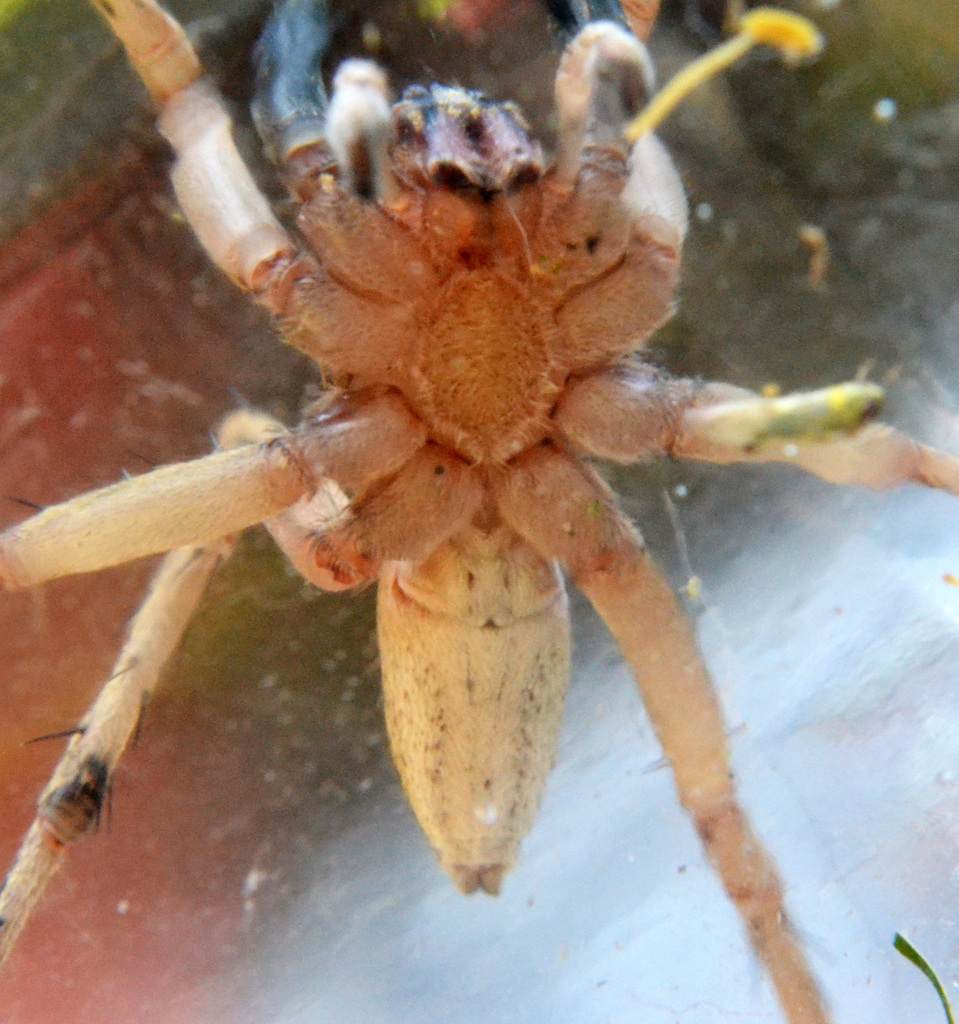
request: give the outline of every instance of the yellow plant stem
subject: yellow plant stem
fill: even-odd
[[[634,142],[647,133],[655,129],[684,98],[697,87],[737,61],[756,45],[769,45],[779,50],[787,61],[794,62],[814,56],[823,48],[822,36],[811,22],[797,15],[769,8],[757,8],[742,17],[736,35],[685,68],[669,82],[628,126],[625,133],[628,140]]]

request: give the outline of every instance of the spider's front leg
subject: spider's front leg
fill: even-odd
[[[183,212],[207,252],[223,271],[257,299],[271,305],[271,290],[295,262],[298,250],[277,220],[242,160],[233,141],[231,121],[225,107],[211,83],[203,77],[201,64],[181,25],[152,0],[91,0],[123,45],[132,66],[145,85],[158,110],[158,126],[178,155],[171,176]]]
[[[522,456],[496,483],[500,511],[511,526],[547,559],[559,559],[571,570],[576,583],[605,621],[636,676],[647,712],[674,773],[680,801],[692,817],[710,859],[743,920],[756,953],[766,967],[788,1019],[795,1024],[827,1024],[828,1018],[823,999],[785,911],[782,885],[775,866],[738,803],[719,702],[695,642],[693,632],[669,586],[651,562],[638,535],[617,507],[611,493],[589,468],[546,444]]]
[[[545,0],[546,6],[562,32],[571,35],[580,30],[588,23],[594,21],[612,21],[627,25],[637,38],[646,41],[659,11],[660,0],[625,0],[621,3],[616,0]]]

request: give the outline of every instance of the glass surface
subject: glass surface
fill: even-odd
[[[363,1024],[587,1022],[685,1024],[781,1020],[771,992],[680,808],[632,683],[611,640],[583,601],[574,601],[576,659],[561,752],[539,819],[499,899],[461,897],[439,870],[406,805],[383,742],[370,592],[354,598],[319,594],[290,574],[264,534],[252,531],[216,581],[116,777],[111,808],[98,834],[77,845],[0,982],[0,1016],[6,1024],[162,1021],[166,1024]],[[959,828],[959,588],[959,505],[953,497],[912,487],[887,494],[833,488],[786,468],[722,469],[671,463],[610,474],[677,587],[695,572],[704,588],[696,613],[705,654],[723,695],[743,801],[782,869],[792,915],[842,1024],[938,1024],[943,1014],[929,983],[891,948],[894,931],[906,933],[955,994],[959,955],[956,835]],[[751,386],[811,387],[857,374],[890,381],[887,418],[928,442],[959,452],[959,273],[959,114],[939,49],[926,91],[903,97],[891,121],[875,120],[897,79],[875,79],[890,32],[886,3],[842,4],[821,16],[833,45],[821,66],[790,75],[761,60],[689,101],[663,132],[683,171],[694,212],[677,317],[656,341],[655,357],[676,370]],[[147,467],[208,451],[207,429],[241,398],[290,419],[316,382],[302,362],[273,341],[269,324],[212,271],[175,215],[155,148],[136,139],[95,146],[81,181],[42,196],[45,214],[0,251],[0,493],[44,505]],[[9,863],[61,744],[22,741],[74,725],[107,674],[150,567],[137,565],[0,599],[0,858]],[[425,33],[408,6],[342,4],[343,47],[374,22],[399,80],[436,76],[515,96],[539,118],[549,97],[552,55],[530,6],[468,41],[448,27]],[[56,96],[97,90],[99,57],[83,72],[39,56],[32,69],[54,98],[39,106],[29,139],[57,148]],[[697,42],[667,19],[652,42],[663,69],[690,59]],[[831,258],[822,286],[809,282],[810,255],[797,234],[805,222],[825,230]],[[930,27],[913,42],[895,26],[897,51],[922,66]],[[80,5],[66,5],[93,36],[108,44]],[[117,117],[141,121],[128,90]],[[8,502],[3,522],[16,522],[24,510]]]

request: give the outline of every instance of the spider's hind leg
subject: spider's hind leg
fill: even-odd
[[[134,732],[163,667],[180,640],[216,566],[229,550],[227,543],[214,546],[176,549],[164,558],[147,597],[131,622],[129,636],[109,679],[81,723],[40,798],[38,812],[0,893],[0,964],[12,950],[27,919],[63,860],[68,846],[97,825],[110,788],[113,770]]]
[[[561,560],[571,572],[578,587],[602,617],[634,673],[645,706],[674,776],[680,801],[690,815],[711,862],[745,926],[755,953],[766,967],[789,1024],[828,1024],[829,1014],[785,909],[783,888],[775,864],[754,831],[737,797],[720,703],[696,644],[693,632],[667,582],[652,563],[638,535],[620,511],[611,493],[591,469],[545,444],[524,454],[495,484],[498,506],[506,522],[545,558]]]
[[[124,47],[131,65],[143,82],[155,103],[160,106],[196,82],[202,75],[203,71],[196,53],[182,26],[153,0],[89,0],[104,18]]]
[[[167,554],[154,577],[148,595],[130,623],[127,640],[109,678],[74,735],[41,796],[37,816],[24,839],[14,865],[0,891],[0,965],[10,953],[29,916],[62,863],[69,845],[98,825],[104,803],[108,800],[114,769],[138,727],[143,712],[169,658],[176,649],[218,564],[232,552],[232,541],[224,540],[209,544],[182,547]],[[240,412],[228,417],[220,431],[220,442],[227,446],[260,443],[281,432],[283,425],[263,415]]]

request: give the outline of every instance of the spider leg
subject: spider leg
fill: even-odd
[[[384,561],[422,562],[449,538],[467,528],[482,503],[482,486],[478,476],[463,460],[434,444],[427,444],[394,475],[375,482],[348,507],[344,502],[331,502],[329,488],[299,502],[266,524],[282,551],[307,580],[327,590],[343,590],[377,578]]]
[[[683,413],[694,401],[696,386],[693,381],[670,378],[648,365],[627,365],[589,374],[572,383],[561,397],[553,418],[564,437],[578,449],[593,456],[626,464],[666,454],[678,430]]]
[[[922,444],[884,423],[868,423],[882,404],[882,391],[873,385],[846,384],[807,393],[768,398],[728,384],[700,384],[690,380],[672,379],[647,366],[626,366],[589,375],[572,385],[563,396],[554,418],[565,437],[585,453],[623,463],[664,455],[719,464],[780,462],[795,465],[830,482],[888,489],[910,481],[959,494],[959,457]]]
[[[547,9],[562,33],[570,37],[592,21],[612,21],[628,27],[641,40],[647,39],[658,12],[661,0],[625,0],[622,4],[615,0],[544,0]]]
[[[214,87],[204,78],[197,55],[180,25],[153,0],[91,0],[124,46],[131,63],[146,86],[159,111],[158,125],[178,156],[171,177],[184,214],[212,259],[238,284],[268,305],[269,288],[294,260],[296,248],[259,191],[234,145],[230,118]]]
[[[710,860],[747,928],[754,950],[767,969],[788,1019],[795,1024],[826,1024],[828,1018],[823,1000],[785,911],[782,886],[775,865],[754,832],[737,800],[720,706],[689,625],[667,583],[652,564],[638,535],[616,506],[612,494],[589,468],[545,444],[523,456],[494,483],[502,517],[546,558],[561,560],[609,627],[637,679],[643,700],[664,752],[673,769],[680,800],[693,819]]]
[[[69,845],[98,824],[104,802],[108,799],[114,768],[138,727],[145,707],[171,654],[177,648],[214,570],[232,552],[232,541],[219,539],[213,543],[179,548],[165,556],[153,579],[148,595],[129,625],[128,636],[108,681],[83,719],[40,798],[38,813],[22,844],[13,867],[0,890],[0,965],[10,954],[28,918],[63,861]],[[227,418],[218,438],[225,445],[262,443],[283,430],[281,423],[261,414],[238,412]]]
[[[0,584],[10,589],[24,588],[65,575],[88,572],[183,546],[209,543],[276,516],[304,498],[312,499],[326,490],[327,479],[357,494],[375,482],[394,475],[423,448],[426,432],[397,393],[373,394],[358,393],[329,402],[324,410],[290,432],[277,426],[275,419],[238,411],[227,419],[220,431],[225,443],[237,446],[193,461],[166,466],[53,506],[0,535]],[[251,445],[251,436],[270,438]]]
[[[155,102],[161,107],[171,98],[194,83],[203,73],[197,54],[179,23],[153,0],[91,0],[92,4],[107,21],[127,52],[128,59]]]
[[[80,725],[80,731],[70,743],[40,799],[38,815],[31,826],[0,893],[0,964],[10,954],[28,917],[64,859],[68,845],[97,825],[110,786],[113,770],[128,743],[165,664],[179,642],[218,563],[229,553],[230,545],[221,541],[215,545],[181,548],[166,555],[153,581],[147,597],[131,622],[129,636],[110,677]]]
[[[316,488],[318,482],[282,440],[278,438],[259,444],[249,444],[184,463],[170,465],[78,497],[49,508],[0,535],[0,584],[8,589],[25,588],[66,575],[93,571],[185,545],[210,543],[273,516]]]
[[[876,489],[888,489],[910,482],[941,489],[959,495],[959,457],[920,443],[885,423],[870,423],[855,431],[840,428],[830,435],[797,429],[792,435],[787,427],[778,435],[767,430],[759,444],[749,445],[735,439],[735,429],[715,429],[725,416],[736,422],[743,411],[769,411],[778,400],[762,398],[749,393],[708,384],[683,416],[669,451],[677,457],[722,464],[779,462],[795,465],[834,484],[854,484]],[[824,395],[840,389],[826,389]]]

